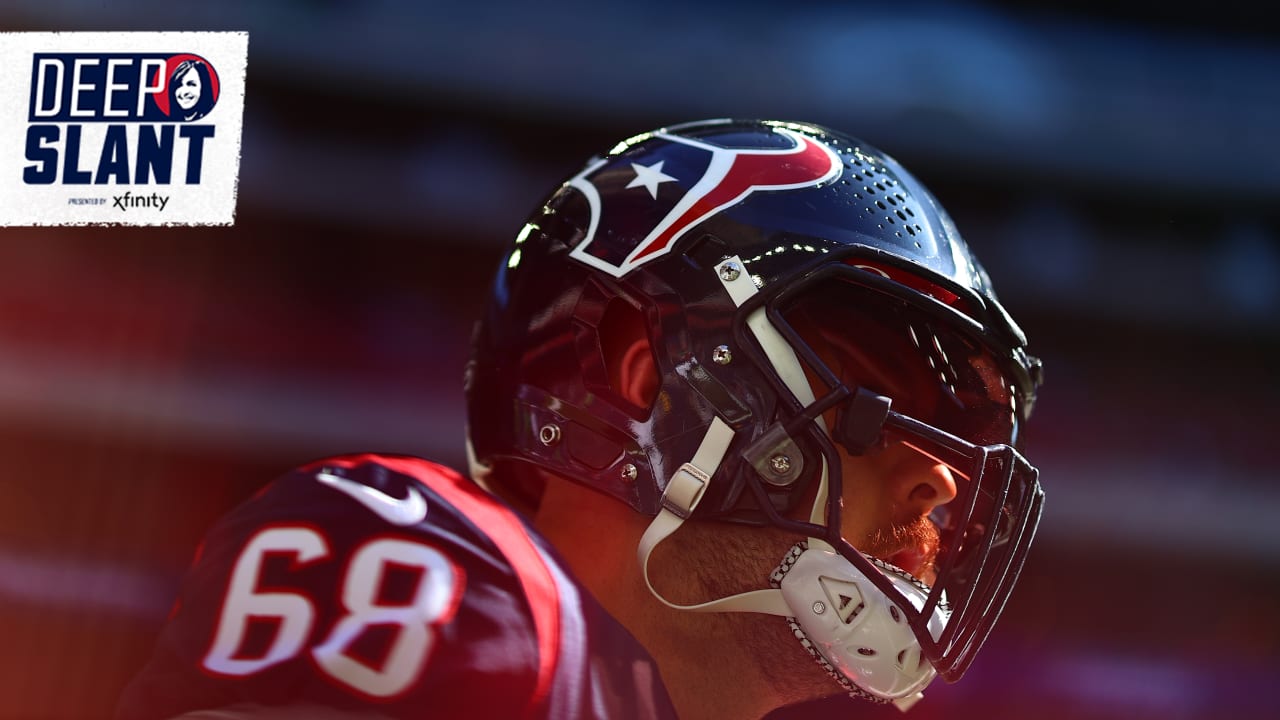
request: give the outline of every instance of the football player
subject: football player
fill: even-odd
[[[856,138],[811,124],[717,119],[663,128],[622,141],[565,182],[529,218],[500,264],[465,377],[470,478],[424,459],[371,455],[329,457],[280,477],[211,529],[152,660],[121,698],[119,718],[727,718],[760,717],[786,704],[842,693],[907,710],[936,676],[955,682],[972,662],[1016,583],[1044,501],[1036,470],[1019,451],[1042,372],[1022,333],[997,301],[987,275],[931,193],[891,157]]]

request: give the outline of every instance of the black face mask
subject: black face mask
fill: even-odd
[[[920,611],[901,603],[926,657],[945,679],[954,681],[964,672],[997,619],[1018,576],[1040,516],[1043,497],[1036,469],[1019,453],[1021,423],[1030,409],[1024,405],[1027,372],[1016,352],[1006,354],[959,311],[933,302],[912,303],[879,287],[881,279],[858,267],[827,266],[826,273],[765,302],[770,321],[792,346],[811,378],[815,400],[781,421],[791,435],[817,448],[828,464],[831,499],[821,536],[893,597],[893,585],[854,547],[840,536],[842,477],[837,442],[852,456],[875,452],[889,443],[903,443],[951,469],[957,485],[957,498],[932,510],[928,518],[939,530],[940,545],[935,564],[937,579]],[[931,633],[927,623],[939,605],[951,612],[941,633]],[[828,437],[813,419],[833,409],[837,417]]]

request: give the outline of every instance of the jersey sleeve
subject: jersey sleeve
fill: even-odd
[[[415,457],[365,455],[337,457],[308,465],[278,478],[211,528],[198,552],[150,662],[127,688],[118,707],[117,720],[156,720],[209,709],[311,705],[396,720],[424,718],[668,717],[669,703],[645,651],[574,582],[552,551],[511,509],[450,469]]]

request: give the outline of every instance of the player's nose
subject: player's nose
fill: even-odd
[[[957,496],[957,486],[955,476],[948,466],[913,450],[908,458],[894,475],[890,489],[898,505],[905,508],[914,516],[928,515],[934,508],[952,501]]]

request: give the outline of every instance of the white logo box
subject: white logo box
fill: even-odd
[[[34,32],[0,33],[0,226],[89,225],[230,225],[234,222],[242,130],[248,38],[247,32]]]

